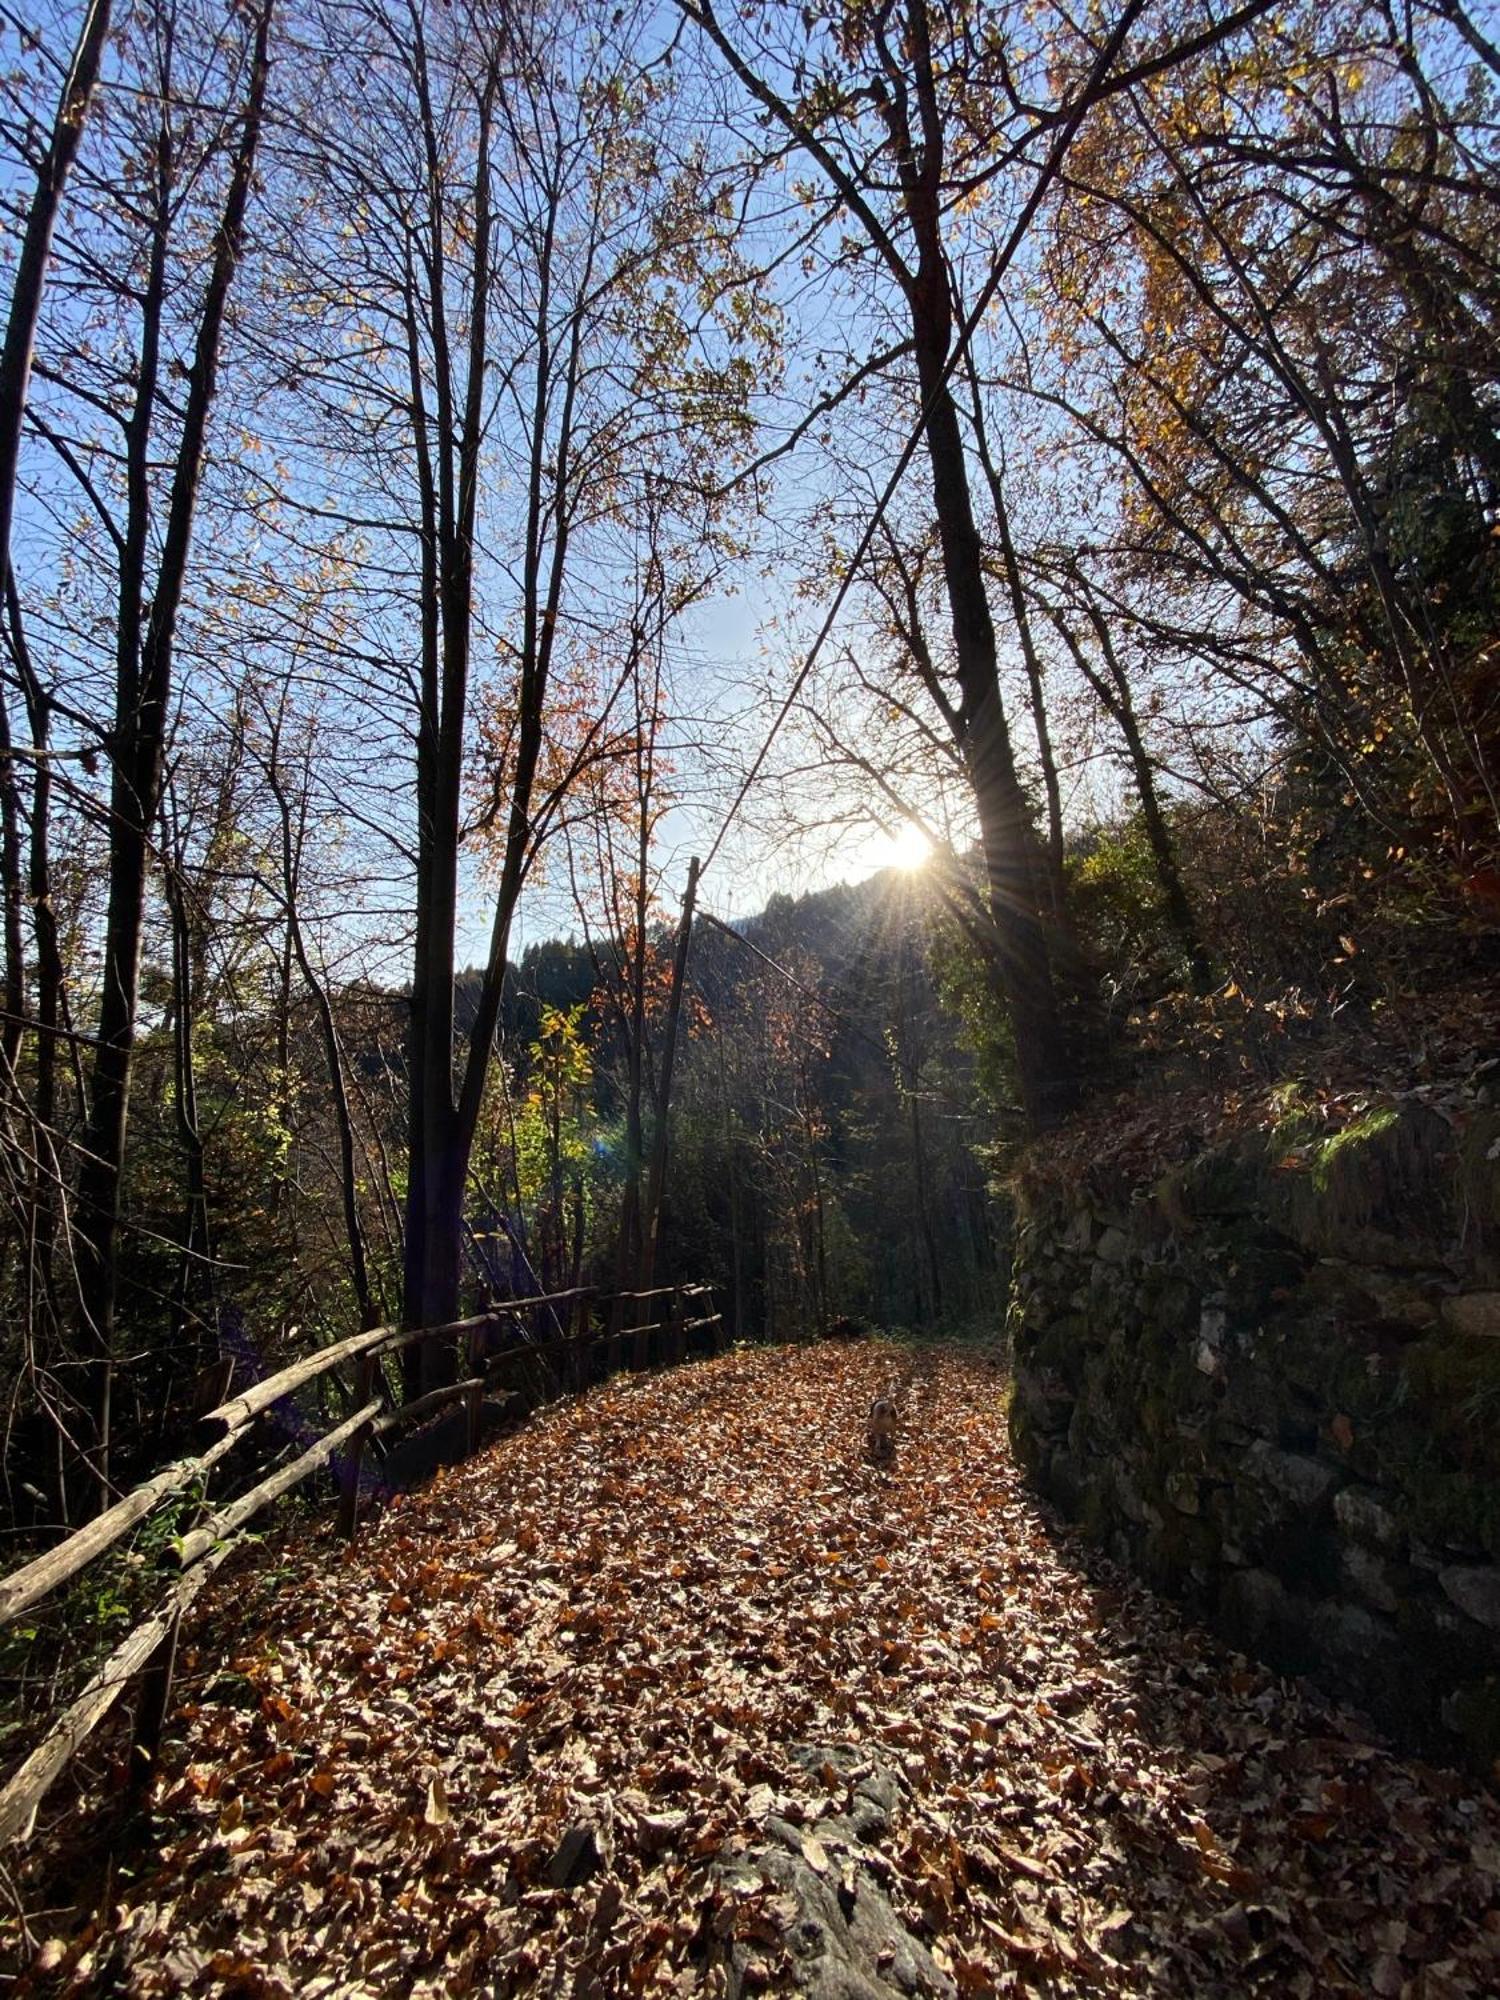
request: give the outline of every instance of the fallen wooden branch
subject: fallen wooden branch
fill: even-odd
[[[299,1484],[301,1480],[327,1463],[341,1445],[380,1414],[381,1403],[374,1398],[287,1465],[227,1507],[213,1514],[203,1526],[184,1538],[179,1545],[179,1558],[185,1568],[199,1559],[214,1543],[235,1533],[259,1512]]]
[[[460,1398],[485,1389],[484,1377],[474,1376],[444,1387],[438,1388],[375,1418],[368,1433],[369,1437],[379,1437],[406,1426]]]
[[[172,1463],[51,1550],[22,1567],[0,1583],[0,1627],[5,1625],[73,1576],[126,1535],[162,1501],[183,1491],[229,1450],[235,1440],[231,1433],[199,1456]]]
[[[132,1632],[115,1650],[44,1740],[23,1763],[0,1794],[0,1846],[28,1837],[43,1798],[76,1752],[112,1708],[122,1692],[148,1664],[178,1618],[238,1543],[225,1541],[174,1586],[159,1611]]]
[[[385,1327],[367,1330],[320,1349],[257,1383],[207,1413],[200,1423],[209,1437],[241,1431],[267,1409],[344,1362],[370,1355],[390,1355],[423,1340],[456,1340],[526,1311],[568,1303],[584,1295],[585,1288],[574,1288],[564,1292],[499,1302],[477,1315],[438,1327],[407,1329]]]

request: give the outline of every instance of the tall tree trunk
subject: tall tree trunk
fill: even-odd
[[[913,1190],[916,1201],[918,1227],[927,1267],[930,1312],[934,1318],[941,1315],[943,1303],[941,1266],[930,1210],[929,1179],[919,1096],[914,1084],[907,1093],[912,1152]]]
[[[931,1214],[929,1174],[917,1079],[914,1073],[907,1089],[912,1152],[913,1180],[918,1226],[924,1250],[930,1287],[930,1307],[934,1317],[941,1316],[944,1301],[941,1262]]]
[[[0,1058],[6,1072],[13,1076],[21,1048],[27,1001],[23,916],[25,876],[22,864],[22,812],[5,689],[0,685],[0,902],[3,906],[0,928],[3,933],[3,1017],[0,1021]]]
[[[973,401],[972,415],[979,458],[990,491],[1006,588],[1026,672],[1047,814],[1046,862],[1048,894],[1054,920],[1061,925],[1068,919],[1064,871],[1064,835],[1060,782],[1047,711],[1044,678],[1016,556],[1002,469],[991,450],[980,385],[971,350],[966,347],[964,359]]]
[[[808,1165],[813,1197],[814,1236],[813,1240],[817,1322],[819,1335],[826,1338],[829,1324],[829,1300],[826,1231],[826,1210],[822,1171],[815,1135],[808,1120],[804,1127],[808,1151]]]
[[[1003,471],[990,450],[978,379],[971,353],[965,352],[972,387],[976,441],[992,500],[1008,597],[1025,666],[1047,810],[1045,877],[1053,931],[1049,943],[1057,984],[1068,997],[1076,1039],[1088,1047],[1103,1039],[1104,1013],[1098,975],[1082,946],[1069,908],[1065,870],[1065,845],[1060,782],[1047,713],[1044,677],[1011,529]]]
[[[922,125],[922,145],[917,145],[895,98],[887,111],[907,215],[917,249],[917,265],[907,289],[933,493],[965,726],[964,754],[979,821],[1000,978],[1014,1036],[1019,1090],[1027,1121],[1032,1130],[1046,1129],[1066,1113],[1076,1093],[1031,867],[1032,820],[1021,788],[1000,692],[997,648],[957,406],[949,383],[948,365],[955,327],[941,219],[942,137],[923,0],[908,0],[908,51]]]
[[[412,56],[428,175],[422,256],[435,411],[428,420],[424,371],[425,343],[417,321],[414,262],[407,266],[406,333],[422,517],[422,674],[417,736],[418,792],[417,916],[409,1043],[408,1182],[404,1230],[403,1319],[407,1326],[443,1326],[458,1317],[462,1267],[463,1207],[469,1157],[503,982],[504,938],[489,1014],[485,991],[471,1036],[467,1082],[478,1040],[486,1042],[472,1108],[455,1097],[454,987],[461,799],[471,650],[474,531],[488,354],[491,228],[490,135],[498,77],[493,54],[479,92],[474,161],[471,288],[463,399],[460,409],[445,287],[452,218],[444,208],[445,140],[430,92],[425,43],[418,26]],[[429,1389],[452,1378],[457,1360],[450,1343],[430,1340],[408,1350],[403,1362],[409,1389]],[[507,936],[513,900],[504,911]]]
[[[1208,956],[1178,865],[1175,847],[1160,799],[1154,764],[1139,724],[1129,683],[1102,612],[1090,601],[1084,608],[1097,637],[1108,671],[1108,679],[1101,675],[1064,619],[1055,613],[1052,619],[1079,667],[1122,734],[1166,914],[1187,958],[1194,991],[1205,993],[1212,988],[1213,976]]]
[[[50,736],[52,701],[35,672],[13,573],[6,573],[7,635],[24,694],[34,760],[27,873],[37,957],[35,1025],[37,1039],[33,1110],[36,1161],[31,1197],[32,1227],[38,1277],[45,1296],[54,1294],[54,1252],[63,1206],[59,1137],[58,1064],[65,1050],[73,1081],[76,1106],[80,1117],[86,1102],[79,1042],[70,1031],[59,929],[52,899],[50,846],[52,773]]]
[[[330,996],[309,955],[299,909],[302,847],[304,828],[300,813],[295,824],[292,807],[278,762],[280,721],[271,742],[267,779],[277,809],[281,834],[282,891],[285,905],[287,958],[294,961],[317,1019],[324,1052],[339,1151],[340,1193],[351,1278],[362,1329],[371,1329],[381,1322],[370,1279],[366,1240],[358,1200],[357,1152],[344,1052]]]
[[[634,903],[634,929],[630,947],[630,1006],[627,1021],[627,1061],[624,1177],[615,1269],[617,1294],[630,1288],[642,1260],[641,1180],[644,1163],[643,1104],[645,1073],[647,922],[647,871],[649,864],[649,799],[640,777],[639,729],[637,735],[638,797],[639,806]]]
[[[721,1024],[717,1031],[718,1070],[722,1127],[728,1141],[726,1169],[728,1214],[731,1256],[732,1338],[737,1344],[744,1336],[744,1301],[745,1293],[744,1256],[742,1239],[740,1178],[738,1168],[741,1148],[737,1141],[736,1122],[732,1117],[727,1075],[724,1032]]]
[[[990,954],[1014,1035],[1019,1088],[1026,1121],[1035,1130],[1054,1123],[1074,1101],[1077,1089],[1031,870],[1032,831],[1000,695],[996,642],[973,511],[963,439],[949,382],[955,315],[944,229],[952,191],[945,178],[945,118],[930,40],[926,0],[913,0],[863,16],[849,41],[863,42],[878,68],[874,80],[851,89],[851,100],[869,98],[887,127],[890,160],[868,158],[859,170],[842,164],[837,142],[826,143],[817,118],[782,96],[751,68],[716,18],[710,0],[678,0],[683,12],[708,36],[747,91],[818,166],[898,287],[909,316],[961,696],[960,741],[980,825],[995,950]],[[1064,110],[1048,160],[1034,181],[985,292],[990,296],[1024,235],[1095,91],[1100,91],[1144,0],[1130,0],[1098,50],[1085,90]],[[916,259],[877,211],[893,173]]]
[[[79,1185],[77,1229],[80,1301],[89,1349],[94,1472],[101,1505],[108,1497],[117,1286],[117,1240],[139,991],[141,946],[151,837],[161,793],[176,625],[185,585],[209,417],[215,394],[227,301],[241,252],[268,75],[272,0],[266,0],[257,21],[245,112],[199,319],[155,589],[146,614],[142,572],[149,508],[143,493],[161,339],[167,233],[170,226],[171,146],[164,116],[156,228],[143,315],[142,367],[128,445],[132,488],[126,558],[122,564],[116,719],[112,745],[110,870],[99,1028]]]
[[[39,166],[16,269],[4,342],[0,349],[0,577],[4,577],[11,559],[11,539],[20,448],[39,314],[56,221],[66,183],[82,141],[110,25],[111,0],[91,0],[60,98],[48,147]]]
[[[176,1351],[171,1359],[179,1368],[197,1370],[206,1360],[203,1328],[212,1321],[212,1255],[204,1148],[199,1118],[194,1040],[198,995],[190,915],[180,856],[171,854],[164,826],[165,885],[172,930],[175,1110],[176,1126],[184,1163],[184,1208],[176,1301]],[[208,1312],[195,1305],[195,1299],[207,1295]]]
[[[91,0],[83,21],[37,175],[15,271],[4,340],[0,348],[0,572],[13,651],[25,685],[35,750],[45,753],[45,738],[36,740],[38,712],[33,696],[12,562],[12,535],[21,444],[37,329],[56,222],[66,184],[84,137],[111,19],[111,0]],[[1,699],[0,841],[4,849],[4,986],[7,1017],[0,1040],[7,1062],[13,1065],[19,1050],[25,1002],[19,816],[8,718]],[[40,937],[37,1160],[52,1143],[58,986],[53,980],[46,938]],[[31,855],[32,895],[37,896],[37,859],[46,855],[50,779],[41,756],[34,785]],[[33,1208],[43,1275],[49,1274],[57,1204],[50,1190],[44,1195],[39,1166]],[[38,933],[46,923],[38,903]]]

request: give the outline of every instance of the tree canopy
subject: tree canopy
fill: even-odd
[[[808,1331],[850,1312],[903,1322],[994,1311],[1005,1276],[999,1157],[1168,1066],[1274,1071],[1277,1046],[1491,974],[1500,897],[1496,642],[1500,509],[1496,120],[1500,59],[1487,18],[1454,0],[1123,0],[1079,12],[1033,0],[504,5],[501,0],[171,0],[125,10],[55,3],[6,16],[0,123],[11,290],[0,369],[1,1273],[12,1514],[55,1523],[95,1509],[190,1420],[195,1383],[228,1360],[378,1324],[443,1325],[497,1291],[668,1272],[727,1284],[741,1333]],[[454,1372],[435,1341],[408,1349],[414,1389]]]

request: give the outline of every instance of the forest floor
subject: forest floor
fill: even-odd
[[[1220,1646],[1156,1597],[1085,1554],[1024,1490],[1007,1448],[1002,1379],[977,1351],[870,1343],[734,1353],[563,1403],[382,1515],[346,1553],[320,1525],[295,1534],[277,1561],[226,1576],[182,1656],[182,1695],[150,1811],[120,1840],[98,1918],[32,1918],[42,1949],[21,1991],[331,1995],[817,1992],[1373,1995],[1445,2000],[1500,1990],[1500,1800],[1449,1773],[1390,1754],[1359,1721]],[[884,1913],[849,1961],[808,1972],[810,1896],[831,1911]],[[863,1421],[872,1395],[896,1391],[903,1435],[892,1471],[865,1463]]]

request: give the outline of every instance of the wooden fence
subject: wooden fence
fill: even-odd
[[[106,1554],[166,1501],[197,1489],[195,1524],[175,1543],[182,1574],[153,1613],[132,1629],[0,1791],[0,1846],[30,1837],[42,1798],[130,1685],[138,1686],[130,1761],[133,1785],[153,1768],[169,1702],[181,1618],[210,1576],[244,1541],[251,1520],[320,1470],[331,1469],[339,1496],[339,1528],[347,1539],[356,1534],[371,1445],[459,1403],[465,1411],[463,1452],[473,1452],[480,1440],[484,1402],[497,1398],[524,1411],[621,1370],[680,1362],[693,1353],[718,1351],[723,1328],[708,1286],[690,1285],[603,1295],[584,1289],[502,1302],[474,1318],[440,1328],[367,1330],[316,1351],[222,1402],[201,1420],[202,1449],[165,1467],[60,1544],[0,1580],[1,1629]],[[331,1376],[342,1384],[349,1413],[290,1458],[255,1433],[264,1418],[295,1412],[292,1397]],[[460,1357],[458,1381],[412,1400],[397,1403],[389,1363],[406,1349],[429,1339],[449,1344]],[[211,1506],[208,1495],[215,1473],[236,1467],[254,1483]],[[306,1430],[305,1412],[282,1431]]]

